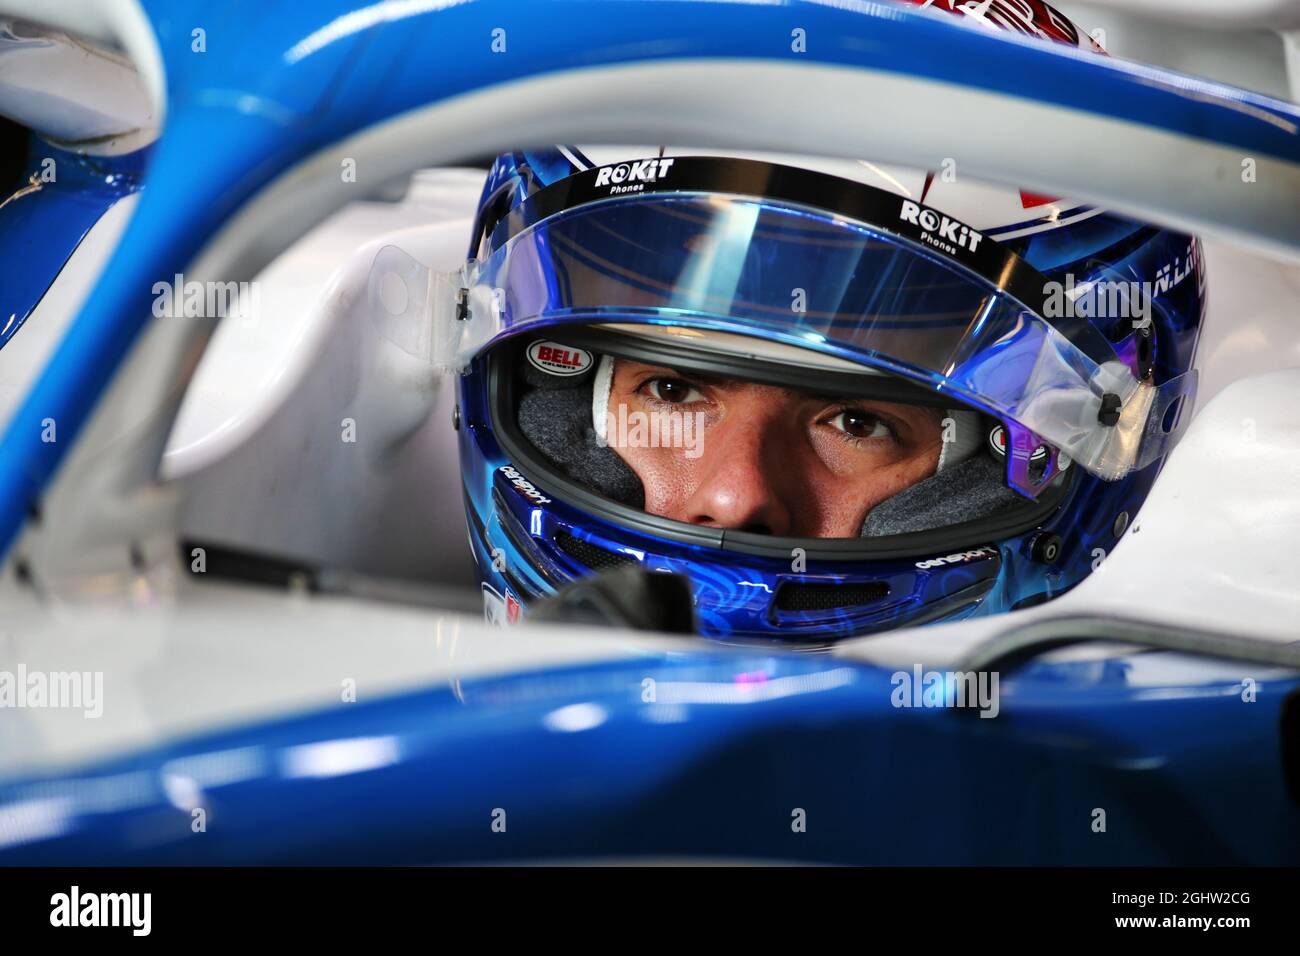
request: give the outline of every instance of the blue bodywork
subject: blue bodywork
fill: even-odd
[[[966,710],[894,707],[895,672],[831,656],[684,646],[680,652],[647,654],[639,660],[482,678],[179,741],[46,777],[0,777],[0,863],[421,863],[458,860],[583,858],[644,855],[885,863],[1300,863],[1295,674],[1164,653],[1084,663],[1040,662],[1003,675],[1001,714],[987,721]],[[551,3],[361,4],[356,0],[215,5],[205,0],[143,0],[165,66],[169,114],[139,205],[112,263],[0,442],[0,548],[7,550],[149,316],[153,283],[183,271],[220,227],[271,181],[317,150],[404,111],[501,82],[587,65],[668,58],[740,57],[864,67],[1020,94],[1028,79],[1041,102],[1215,139],[1249,154],[1300,163],[1299,111],[1262,96],[1225,94],[1139,66],[1107,63],[989,36],[889,4],[767,4],[584,0]],[[1067,548],[1084,553],[1108,533],[1119,500],[1068,533]],[[490,496],[496,467],[464,476],[471,496]],[[511,56],[493,55],[488,32],[495,22],[508,22]],[[1165,680],[1132,679],[1144,662],[1167,667]],[[42,443],[40,421],[57,418],[61,441]],[[806,53],[791,52],[792,26],[814,38]],[[195,804],[209,809],[206,833],[193,830]],[[1011,566],[1005,552],[971,578]],[[1253,704],[1241,699],[1246,676],[1258,682]],[[196,25],[206,30],[206,53],[192,48]],[[1070,585],[1043,577],[1044,594]]]
[[[972,710],[896,706],[903,673],[820,656],[690,652],[579,668],[474,680],[188,741],[59,777],[0,784],[0,812],[29,827],[0,831],[0,864],[414,864],[463,861],[672,858],[884,864],[1130,865],[1300,863],[1300,807],[1286,777],[1281,747],[1289,745],[1294,776],[1297,740],[1280,737],[1285,702],[1294,709],[1297,675],[1253,668],[1258,699],[1243,704],[1242,665],[1158,655],[1147,666],[1179,671],[1178,679],[1148,686],[1130,679],[1139,658],[1033,665],[1001,679],[1001,711],[991,720]],[[194,806],[206,808],[205,831],[194,833]]]
[[[140,189],[148,149],[111,157],[91,157],[64,150],[33,137],[21,186],[0,204],[0,289],[4,289],[0,307],[0,349],[9,342],[20,329],[90,229],[113,204]]]

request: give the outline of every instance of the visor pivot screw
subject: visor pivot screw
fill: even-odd
[[[1148,325],[1138,329],[1136,356],[1138,378],[1145,381],[1152,375],[1154,364],[1154,340],[1152,328]]]
[[[1060,555],[1062,546],[1060,537],[1052,533],[1041,533],[1034,538],[1031,545],[1031,556],[1036,562],[1049,565],[1054,563]]]
[[[1129,516],[1126,511],[1121,511],[1116,517],[1112,529],[1114,538],[1120,538],[1128,527]]]
[[[459,431],[461,420],[461,412],[458,404],[455,404],[453,408],[452,420],[453,431]]]
[[[1108,392],[1101,396],[1101,404],[1098,414],[1098,420],[1103,426],[1112,427],[1119,423],[1122,402],[1118,394]]]

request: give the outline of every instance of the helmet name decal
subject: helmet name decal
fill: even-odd
[[[917,569],[926,569],[964,563],[995,556],[998,552],[993,547],[984,547],[979,549],[938,557],[914,563]]]
[[[644,184],[658,182],[666,177],[675,160],[671,158],[655,158],[601,167],[598,171],[593,185],[597,188],[609,187],[611,195],[640,191],[644,188]]]
[[[537,504],[551,504],[552,500],[546,497],[529,481],[513,467],[509,465],[502,465],[499,470],[510,482],[520,494]]]
[[[955,256],[958,247],[974,253],[985,236],[970,227],[947,216],[908,200],[904,200],[899,213],[899,220],[915,225],[922,230],[920,239]]]
[[[531,344],[527,350],[527,358],[530,364],[547,374],[559,376],[573,376],[587,371],[593,363],[593,356],[585,350],[548,341],[539,341]]]

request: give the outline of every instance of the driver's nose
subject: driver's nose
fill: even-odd
[[[737,417],[719,423],[706,432],[700,464],[699,482],[684,506],[684,520],[697,525],[784,536],[792,533],[793,515],[786,496],[781,487],[782,479],[789,476],[788,470],[782,471],[780,446],[789,444],[782,442],[774,422],[753,416]]]

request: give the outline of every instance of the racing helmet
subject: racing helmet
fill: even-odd
[[[910,625],[1001,612],[1044,602],[1082,581],[1126,532],[1190,414],[1196,379],[1193,364],[1206,298],[1200,241],[1082,204],[927,171],[868,162],[677,148],[558,147],[500,155],[486,179],[467,265],[442,292],[450,310],[439,348],[461,372],[456,417],[470,537],[489,619],[513,623],[535,602],[580,578],[627,566],[682,575],[689,582],[697,631],[710,637],[818,643]],[[1053,10],[1054,40],[1088,42]]]

